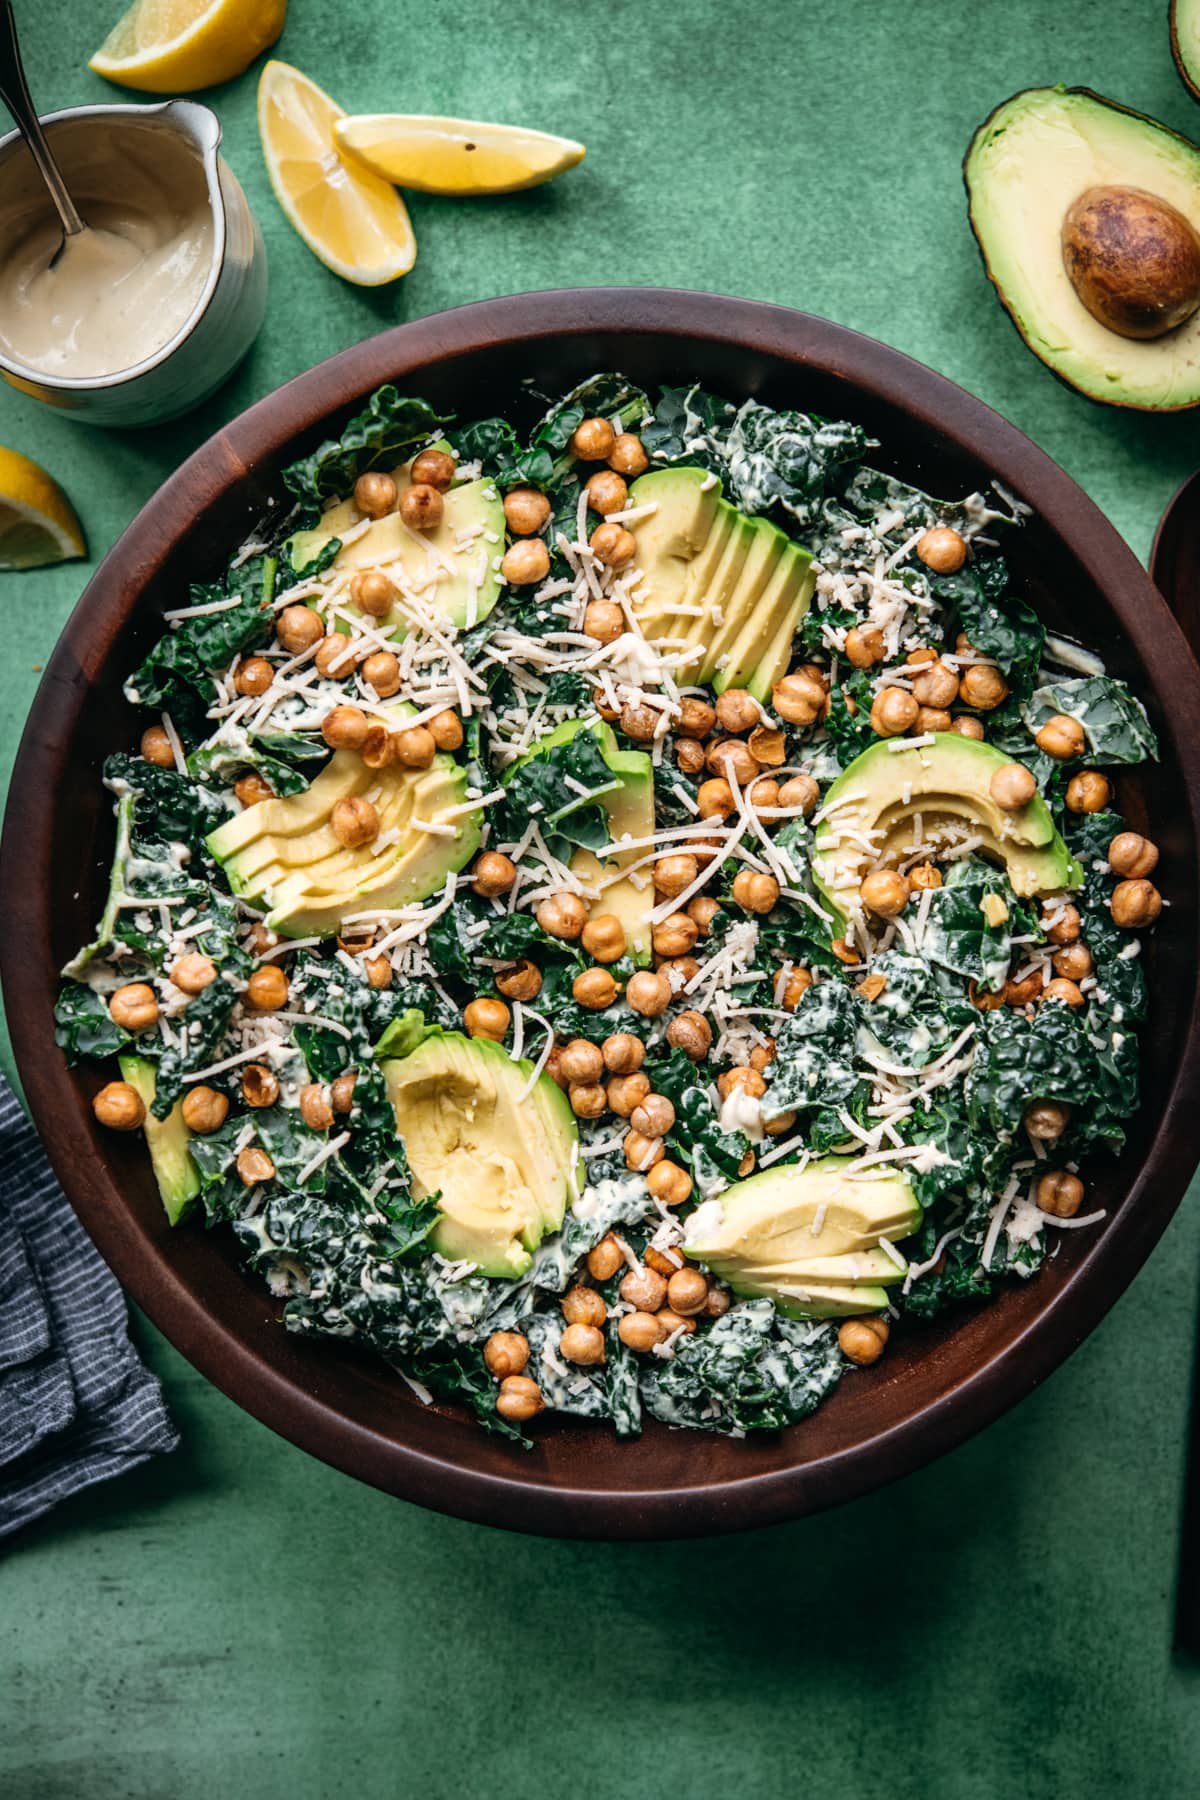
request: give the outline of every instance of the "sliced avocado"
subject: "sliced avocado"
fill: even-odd
[[[654,505],[655,513],[634,524],[638,566],[644,578],[634,600],[634,612],[643,634],[652,641],[669,640],[673,650],[692,645],[698,653],[680,677],[717,688],[745,687],[763,700],[790,663],[793,638],[809,604],[815,583],[809,553],[764,518],[748,518],[720,497],[720,486],[698,469],[655,470],[639,478],[629,491],[632,506]],[[710,502],[707,514],[699,506],[701,498]],[[707,535],[700,536],[707,515]]]
[[[601,720],[566,720],[509,768],[505,781],[529,761],[574,738],[581,730],[592,730],[613,777],[612,784],[594,794],[595,802],[605,807],[612,839],[643,839],[653,834],[655,827],[653,763],[648,753],[620,749],[611,727]],[[655,897],[648,877],[640,887],[634,879],[610,880],[615,873],[646,854],[642,847],[619,852],[601,861],[589,850],[577,847],[570,857],[569,869],[591,889],[607,879],[609,883],[590,906],[591,915],[612,914],[621,920],[631,954],[638,963],[647,963],[651,956],[651,914]],[[580,795],[574,804],[588,804]]]
[[[897,863],[916,849],[914,818],[921,820],[921,841],[934,855],[949,826],[968,824],[981,854],[1004,865],[1014,892],[1023,896],[1079,887],[1083,874],[1058,833],[1040,793],[1016,813],[1000,809],[990,795],[990,782],[996,771],[1014,761],[993,745],[950,733],[938,733],[931,744],[898,748],[895,740],[882,740],[856,758],[826,792],[815,836],[812,870],[819,889],[835,908],[842,927],[858,906],[858,885],[869,868]]]
[[[184,1122],[180,1102],[175,1105],[165,1120],[155,1118],[150,1109],[156,1093],[155,1067],[150,1060],[131,1055],[118,1058],[122,1079],[135,1088],[147,1109],[143,1128],[154,1172],[169,1224],[176,1226],[200,1191],[200,1176],[188,1148],[192,1134]]]
[[[1200,0],[1171,0],[1170,29],[1172,49],[1179,74],[1195,99],[1200,100]]]
[[[492,479],[485,478],[452,486],[443,496],[443,517],[436,529],[418,533],[408,529],[396,509],[371,523],[367,530],[339,551],[331,567],[349,571],[383,568],[452,624],[463,628],[485,619],[496,603],[502,585],[497,563],[503,554],[505,524],[502,499]],[[294,566],[302,567],[314,559],[332,537],[343,537],[363,518],[351,498],[329,507],[315,528],[294,535],[289,547]],[[396,606],[384,619],[371,618],[372,626],[393,626],[400,637],[407,628],[406,615]],[[397,483],[398,501],[411,484],[411,460],[390,472]],[[339,603],[355,611],[347,596]],[[432,448],[449,449],[442,441]]]
[[[426,898],[469,861],[480,841],[479,814],[453,814],[466,798],[467,773],[450,755],[439,754],[427,770],[407,770],[394,763],[379,772],[369,769],[355,753],[338,750],[305,792],[291,797],[270,799],[245,809],[208,835],[208,847],[224,867],[232,891],[269,909],[267,926],[283,936],[329,935],[339,929],[344,914],[369,908],[388,909]],[[381,849],[376,841],[348,850],[334,834],[330,818],[339,799],[370,795],[380,821],[380,838],[396,833]],[[452,825],[453,836],[430,833],[413,826],[414,819]]]
[[[1091,397],[1111,404],[1150,410],[1177,410],[1200,404],[1200,312],[1162,337],[1140,340],[1120,336],[1094,318],[1077,295],[1064,266],[1060,236],[1066,212],[1078,197],[1096,185],[1133,187],[1171,203],[1200,233],[1200,149],[1164,126],[1085,89],[1041,88],[1022,91],[999,106],[976,132],[963,164],[972,224],[990,277],[1025,342],[1057,375]]]
[[[703,1203],[688,1220],[684,1253],[708,1267],[744,1297],[770,1297],[782,1311],[793,1317],[848,1316],[886,1306],[886,1283],[899,1279],[904,1271],[878,1247],[883,1237],[891,1241],[912,1234],[924,1216],[907,1177],[899,1172],[871,1180],[850,1172],[852,1158],[827,1157],[807,1164],[775,1167],[732,1186],[719,1199]]]
[[[526,1096],[534,1065],[511,1059],[501,1045],[452,1033],[433,1032],[410,1056],[382,1064],[399,1132],[404,1141],[418,1196],[437,1195],[442,1216],[431,1237],[432,1248],[451,1260],[469,1260],[486,1276],[513,1277],[526,1272],[543,1237],[561,1228],[567,1205],[577,1192],[578,1128],[566,1096],[547,1075],[540,1076]]]

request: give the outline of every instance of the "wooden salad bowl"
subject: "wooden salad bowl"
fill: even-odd
[[[1181,629],[1120,536],[1063,470],[1002,418],[958,387],[886,346],[799,311],[698,293],[590,288],[490,300],[397,327],[320,364],[242,414],[197,451],[145,506],[91,579],[48,664],[21,744],[8,806],[0,871],[0,962],[20,1076],[53,1164],[77,1213],[133,1298],[196,1368],[267,1425],[329,1463],[406,1499],[482,1523],[568,1537],[673,1537],[755,1526],[812,1512],[910,1471],[973,1434],[1034,1387],[1083,1340],[1132,1279],[1171,1218],[1194,1168],[1200,1099],[1197,951],[1200,812],[1200,675]],[[60,966],[89,935],[101,910],[113,840],[111,802],[98,777],[106,753],[135,744],[140,725],[120,688],[192,581],[219,576],[232,550],[279,495],[278,470],[331,432],[384,380],[469,416],[536,413],[525,382],[553,395],[593,371],[612,367],[647,385],[698,381],[720,393],[862,422],[882,443],[873,460],[937,495],[957,496],[997,479],[1035,512],[1004,544],[1017,588],[1052,627],[1091,643],[1145,701],[1163,749],[1158,767],[1121,775],[1121,810],[1163,847],[1158,881],[1169,905],[1145,945],[1152,1009],[1144,1040],[1143,1099],[1122,1158],[1088,1167],[1089,1205],[1108,1209],[1101,1226],[1066,1233],[1035,1279],[1008,1284],[991,1303],[900,1326],[879,1366],[849,1375],[814,1416],[781,1432],[734,1440],[648,1423],[641,1439],[619,1444],[610,1427],[554,1418],[538,1424],[532,1451],[487,1434],[455,1407],[425,1407],[385,1365],[337,1342],[287,1334],[264,1284],[242,1271],[232,1233],[167,1225],[141,1137],[105,1133],[89,1103],[107,1076],[94,1066],[69,1073],[54,1043],[52,1013]]]

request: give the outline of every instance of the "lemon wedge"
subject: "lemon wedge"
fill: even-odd
[[[314,82],[286,63],[273,59],[263,68],[258,91],[258,123],[265,161],[274,192],[287,218],[314,254],[334,272],[357,285],[377,286],[405,274],[415,262],[416,244],[408,212],[392,184],[341,158],[333,134],[344,113]]]
[[[405,188],[444,195],[471,196],[505,193],[540,185],[582,161],[586,148],[577,141],[518,127],[437,116],[376,114],[340,118],[334,128],[338,147],[378,176]]]
[[[44,469],[20,453],[0,446],[0,570],[25,570],[86,556],[86,544],[79,521],[63,490]]]
[[[222,84],[243,72],[259,53],[275,42],[283,29],[288,0],[135,0],[90,61],[89,68],[112,81],[142,91],[174,94]]]

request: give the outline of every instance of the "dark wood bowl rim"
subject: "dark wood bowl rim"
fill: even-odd
[[[55,793],[84,691],[144,583],[186,525],[255,466],[380,384],[478,349],[544,337],[644,331],[736,347],[833,373],[913,416],[951,446],[986,463],[1007,488],[1036,498],[1039,512],[1107,596],[1149,670],[1165,715],[1192,728],[1173,733],[1195,831],[1200,838],[1200,675],[1180,630],[1127,545],[1066,472],[1007,421],[957,385],[880,342],[789,308],[691,291],[598,288],[550,291],[480,302],[405,324],[358,344],[285,384],[207,440],[147,503],[95,572],[59,639],[36,696],[14,770],[0,858],[0,917],[10,920],[51,904],[45,881]],[[1200,1093],[1200,995],[1193,991],[1186,1044],[1148,1156],[1136,1178],[1136,1204],[1123,1203],[1070,1277],[1026,1329],[905,1422],[815,1462],[732,1481],[706,1482],[700,1437],[693,1483],[616,1494],[580,1484],[555,1487],[522,1479],[520,1453],[505,1477],[486,1473],[390,1440],[306,1391],[210,1316],[141,1232],[107,1167],[97,1163],[85,1127],[60,1102],[63,1074],[38,973],[8,930],[0,935],[0,964],[16,1059],[31,1108],[68,1197],[107,1261],[151,1319],[200,1371],[259,1420],[316,1456],[387,1491],[466,1519],[551,1535],[598,1538],[675,1537],[761,1525],[820,1510],[909,1472],[971,1436],[1032,1389],[1076,1348],[1128,1285],[1169,1222],[1190,1178]],[[91,1160],[93,1177],[85,1184],[73,1176]]]

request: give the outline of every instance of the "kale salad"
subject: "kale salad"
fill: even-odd
[[[539,1414],[569,1413],[636,1434],[644,1417],[738,1435],[803,1419],[849,1370],[877,1363],[894,1329],[1034,1275],[1062,1232],[1104,1217],[1086,1204],[1088,1161],[1117,1153],[1138,1093],[1138,1032],[1147,1008],[1139,935],[1160,913],[1156,846],[1119,817],[1114,771],[1157,754],[1143,706],[1087,649],[1052,637],[1011,586],[1002,547],[1026,510],[1001,492],[936,500],[872,466],[876,446],[858,425],[600,374],[558,399],[527,429],[501,417],[464,422],[384,386],[340,436],[286,470],[280,506],[216,579],[184,594],[126,689],[134,750],[114,750],[103,771],[117,814],[110,894],[95,937],[64,970],[56,1035],[69,1060],[118,1059],[93,1108],[106,1127],[143,1132],[170,1224],[230,1228],[292,1331],[347,1340],[385,1357],[423,1401],[456,1400],[519,1441]]]

